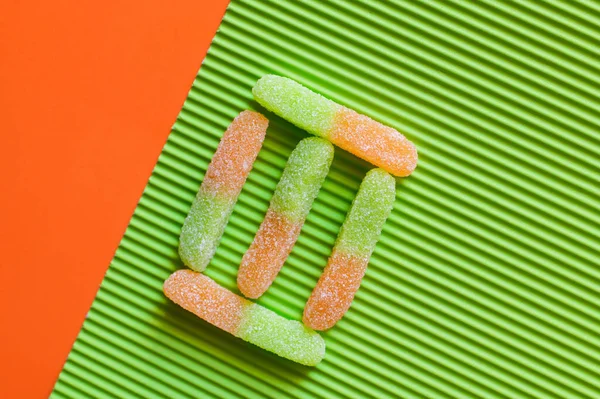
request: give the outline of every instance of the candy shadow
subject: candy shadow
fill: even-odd
[[[250,101],[249,106],[252,109],[264,115],[269,121],[269,126],[267,132],[266,140],[271,140],[281,145],[290,149],[290,152],[296,146],[298,142],[304,138],[312,136],[302,129],[301,129],[268,110],[255,101]]]

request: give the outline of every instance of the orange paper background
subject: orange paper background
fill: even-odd
[[[227,6],[227,0],[140,1],[6,0],[0,2],[0,121],[2,128],[0,167],[1,194],[0,199],[0,238],[2,253],[0,293],[0,347],[1,369],[0,398],[45,398],[49,395],[169,132]]]

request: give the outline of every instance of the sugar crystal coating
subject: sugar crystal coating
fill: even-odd
[[[264,107],[310,133],[320,136],[325,136],[332,126],[334,116],[341,106],[303,86],[291,79],[273,75],[265,75],[258,80],[252,91],[254,98]]]
[[[366,270],[369,259],[374,249],[384,224],[391,211],[395,198],[395,181],[393,177],[381,169],[373,169],[367,173],[364,179],[342,226],[331,256],[325,269],[313,291],[304,309],[303,321],[308,326],[317,330],[322,330],[330,328],[344,315],[349,308]]]
[[[325,355],[325,343],[322,337],[316,332],[306,327],[298,321],[285,319],[274,312],[256,304],[252,304],[247,310],[246,314],[241,323],[238,334],[241,338],[258,346],[290,360],[309,366],[313,366],[319,363]]]
[[[207,192],[202,186],[199,192],[195,199],[182,227],[180,238],[179,254],[183,262],[193,270],[202,271],[204,270],[212,258],[216,250],[234,206],[236,198],[230,198],[219,196],[213,193]]]
[[[226,130],[210,163],[202,184],[209,191],[233,197],[238,196],[252,168],[254,162],[262,146],[268,125],[268,119],[259,113],[247,110],[241,112],[232,122]]]
[[[276,277],[292,249],[302,228],[302,223],[292,222],[288,218],[269,209],[250,247],[244,255],[238,272],[237,281],[238,288],[248,298],[258,298],[268,289]]]
[[[180,306],[212,324],[242,339],[290,360],[306,365],[313,366],[319,363],[325,355],[325,342],[319,334],[296,321],[288,320],[261,306],[253,303],[237,295],[216,283],[206,275],[188,270],[180,270],[173,273],[165,282],[163,288],[165,295]]]
[[[164,283],[163,288],[165,295],[180,306],[219,328],[235,335],[241,322],[245,309],[250,303],[221,286],[205,275],[188,270],[179,270],[171,275]]]
[[[418,158],[417,149],[406,137],[393,128],[384,125],[368,117],[333,102],[288,78],[272,75],[265,75],[257,81],[253,89],[253,94],[256,100],[266,108],[308,132],[328,139],[334,144],[373,164],[386,170],[396,176],[409,176],[416,167]]]
[[[309,212],[313,202],[317,196],[322,184],[328,173],[334,154],[334,149],[329,141],[313,137],[301,140],[290,156],[273,195],[271,202],[272,209],[294,221],[303,221]]]
[[[258,298],[267,290],[276,277],[292,249],[313,203],[328,172],[334,153],[333,146],[326,140],[314,137],[302,140],[291,154],[272,198],[270,207],[250,247],[243,257],[238,274],[238,287],[243,294],[251,298]]]
[[[350,307],[355,295],[359,288],[363,277],[366,271],[369,259],[368,257],[359,257],[346,254],[334,250],[320,279],[306,305],[303,317],[304,324],[316,330],[325,330],[334,326],[343,316]]]
[[[392,209],[396,194],[394,178],[382,169],[373,169],[368,172],[362,182],[355,198],[338,235],[335,246],[336,250],[359,256],[370,257],[375,247],[385,223]]]
[[[262,145],[268,124],[268,120],[260,114],[252,111],[243,111],[235,118],[226,131],[212,159],[198,193],[184,222],[180,236],[179,253],[184,264],[197,271],[203,271],[213,257],[236,201]]]
[[[397,176],[409,176],[416,167],[418,158],[416,147],[404,136],[394,129],[384,125],[366,116],[344,107],[336,113],[333,126],[329,134],[329,139],[338,146],[380,167]]]

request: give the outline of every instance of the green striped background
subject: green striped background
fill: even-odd
[[[296,397],[301,398],[600,398],[600,185],[600,3],[567,1],[395,1],[247,1],[233,1],[176,123],[51,397],[62,398]],[[183,267],[176,252],[179,230],[223,131],[240,110],[261,108],[251,98],[251,86],[266,72],[291,77],[338,102],[401,130],[418,145],[421,163],[412,177],[398,181],[396,203],[354,304],[346,317],[325,335],[327,358],[315,369],[293,364],[234,338],[183,311],[163,297],[161,284],[173,270]],[[300,319],[304,305],[330,253],[337,231],[369,165],[338,149],[333,165],[293,252],[273,286],[258,302],[289,318]],[[268,113],[271,123],[264,146],[244,189],[207,275],[234,290],[237,267],[263,217],[288,155],[305,133]]]

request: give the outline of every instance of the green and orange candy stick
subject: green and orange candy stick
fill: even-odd
[[[325,342],[319,334],[303,325],[299,322],[286,319],[272,311],[239,296],[221,286],[205,275],[188,270],[179,270],[171,275],[164,284],[163,288],[165,295],[178,305],[217,327],[228,332],[233,335],[280,356],[307,366],[313,366],[319,363],[325,355]]]
[[[276,277],[292,249],[299,235],[300,231],[323,182],[327,175],[333,158],[334,152],[333,146],[326,140],[319,138],[313,137],[302,140],[291,154],[285,167],[281,178],[272,197],[270,206],[253,242],[243,258],[239,270],[237,279],[238,287],[243,294],[250,298],[258,298],[267,290]]]
[[[251,111],[242,111],[232,122],[225,132],[212,159],[198,193],[184,222],[180,236],[179,253],[182,260],[187,266],[196,271],[203,271],[209,263],[215,252],[237,199],[263,143],[268,125],[268,120],[259,113]]]
[[[253,89],[254,98],[262,105],[269,110],[310,133],[324,138],[343,149],[383,169],[396,176],[404,177],[410,175],[416,167],[418,158],[416,146],[403,135],[396,130],[334,102],[312,91],[291,79],[273,75],[265,75],[257,81]]]
[[[325,330],[331,328],[340,320],[350,307],[355,294],[358,290],[368,265],[370,257],[380,236],[382,228],[392,209],[395,198],[395,181],[393,177],[381,169],[373,169],[367,173],[354,200],[350,210],[341,228],[333,250],[327,264],[304,309],[303,322],[309,327],[316,330]]]

